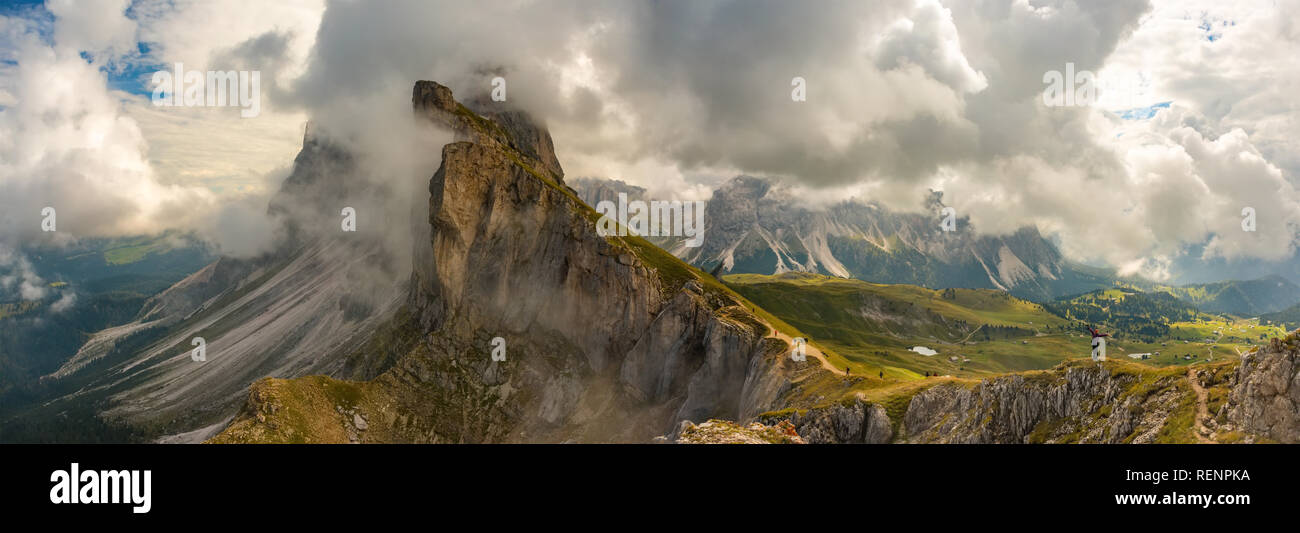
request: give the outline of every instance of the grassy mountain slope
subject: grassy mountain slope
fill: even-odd
[[[1165,292],[1145,293],[1131,288],[1113,288],[1093,291],[1080,295],[1059,299],[1046,305],[1047,309],[1058,315],[1074,321],[1096,325],[1104,325],[1116,335],[1150,342],[1170,335],[1170,323],[1195,321],[1201,314],[1196,308]]]
[[[1005,292],[988,289],[953,289],[937,290],[911,285],[880,284],[806,273],[786,273],[774,276],[743,274],[724,276],[724,282],[742,294],[752,294],[761,306],[783,316],[790,316],[793,324],[807,324],[806,330],[842,329],[844,334],[929,336],[957,340],[969,333],[971,327],[982,325],[1017,329],[1024,334],[1062,325],[1067,322],[1049,313],[1040,305],[1011,296]]]
[[[1168,346],[1169,342],[1183,341],[1219,348],[1226,345],[1237,345],[1235,349],[1222,350],[1224,354],[1247,349],[1269,338],[1285,336],[1286,330],[1259,320],[1247,319],[1225,314],[1213,314],[1199,310],[1193,305],[1160,288],[1145,293],[1134,286],[1122,286],[1063,298],[1046,304],[1046,308],[1077,323],[1075,330],[1085,324],[1095,325],[1112,334],[1112,341],[1120,340],[1155,346]]]
[[[811,337],[813,341],[832,348],[837,355],[832,362],[840,367],[847,365],[856,374],[904,380],[922,378],[925,372],[969,376],[991,373],[1052,367],[1069,353],[1057,345],[1043,345],[1045,338],[1038,335],[1061,330],[1068,322],[1046,311],[1043,306],[991,289],[955,289],[935,290],[909,285],[889,285],[803,273],[788,273],[776,276],[747,274],[724,276],[724,282],[744,296]],[[919,344],[939,351],[938,355],[927,357],[910,350]]]

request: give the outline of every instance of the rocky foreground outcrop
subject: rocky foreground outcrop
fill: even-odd
[[[697,425],[688,421],[684,421],[671,442],[685,444],[807,444],[805,440],[799,436],[790,422],[784,421],[774,426],[769,426],[756,422],[746,425],[720,420],[710,420]],[[668,439],[656,439],[661,442]]]
[[[1158,370],[1129,364],[1108,364],[1066,363],[1054,370],[989,378],[981,381],[943,380],[901,392],[906,406],[892,418],[883,405],[856,399],[822,407],[766,413],[758,418],[764,425],[792,424],[798,435],[810,443],[946,443],[969,444],[1010,443],[1115,443],[1194,442],[1190,419],[1197,405],[1181,369]]]
[[[857,400],[822,407],[766,413],[757,419],[768,428],[787,422],[808,443],[1083,443],[1300,442],[1300,331],[1246,355],[1242,361],[1192,368],[1153,368],[1125,362],[1093,363],[1084,361],[1068,362],[1053,370],[995,377],[976,382],[949,380],[903,394],[912,394],[898,420],[892,420],[882,405]]]
[[[245,411],[215,440],[219,442],[280,441],[334,442],[349,434],[361,442],[477,442],[648,441],[669,431],[679,419],[748,419],[776,407],[795,363],[784,357],[785,342],[765,338],[769,329],[748,311],[741,298],[714,280],[640,238],[604,237],[596,233],[596,213],[565,186],[546,131],[518,111],[482,109],[477,113],[456,102],[447,88],[431,82],[418,82],[412,95],[416,113],[455,132],[457,141],[442,148],[442,163],[429,182],[428,226],[414,238],[414,262],[406,308],[387,332],[418,332],[419,341],[376,380],[362,383],[327,380],[273,380],[255,385]],[[493,349],[500,346],[504,360],[493,360]],[[367,421],[364,431],[353,422],[358,417]],[[375,346],[393,344],[377,338]]]
[[[1181,371],[1139,371],[1116,365],[1084,364],[1046,373],[1008,376],[985,380],[974,386],[950,383],[929,388],[913,397],[903,421],[903,438],[908,442],[939,443],[1014,443],[1037,442],[1138,443],[1155,442],[1175,412],[1194,410],[1194,399]]]
[[[759,417],[759,421],[767,425],[778,426],[783,423],[789,423],[796,433],[809,444],[842,443],[884,444],[893,441],[894,433],[889,416],[882,406],[865,402],[859,398],[825,407],[802,410],[792,410],[787,413],[768,413]]]
[[[1241,363],[1236,374],[1236,383],[1232,390],[1224,415],[1228,424],[1227,430],[1237,430],[1248,436],[1255,435],[1275,441],[1287,443],[1300,443],[1300,330],[1283,339],[1273,339],[1267,348],[1246,356]]]

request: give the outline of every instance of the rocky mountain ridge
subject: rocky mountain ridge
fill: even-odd
[[[1007,235],[983,235],[973,232],[967,219],[957,219],[958,231],[946,232],[941,229],[939,211],[943,206],[938,193],[926,202],[932,215],[896,212],[876,203],[848,200],[823,208],[807,208],[782,185],[763,178],[741,175],[719,185],[706,205],[704,244],[694,249],[683,246],[679,240],[665,239],[659,243],[679,257],[709,272],[719,267],[721,273],[779,274],[785,272],[810,272],[882,283],[905,283],[934,288],[990,288],[1004,290],[1023,298],[1040,301],[1112,284],[1108,274],[1067,262],[1053,245],[1030,226]],[[581,196],[602,199],[623,191],[633,198],[646,190],[614,180],[585,179],[573,184]]]
[[[522,141],[478,115],[468,116],[441,86],[416,87],[415,110],[455,130],[460,141],[444,146],[442,164],[429,182],[428,232],[417,234],[410,284],[403,307],[368,344],[398,354],[393,365],[369,381],[345,381],[323,376],[262,380],[252,385],[243,411],[212,442],[647,442],[656,439],[683,442],[948,442],[955,443],[1102,442],[1106,443],[1295,441],[1295,335],[1249,356],[1244,364],[1228,363],[1185,369],[1158,369],[1134,363],[1070,361],[1055,370],[998,376],[980,381],[939,378],[877,402],[859,396],[792,409],[785,406],[809,402],[801,387],[834,378],[813,363],[796,363],[784,356],[789,346],[774,337],[754,306],[711,278],[637,237],[600,237],[594,230],[595,213],[546,166],[544,148],[518,149]],[[508,347],[503,361],[491,357],[499,339]]]
[[[313,374],[358,378],[374,377],[376,365],[357,360],[357,353],[380,325],[388,321],[404,301],[408,270],[393,265],[410,261],[385,245],[382,234],[411,225],[404,210],[385,209],[394,193],[364,179],[354,155],[309,124],[292,170],[270,202],[267,213],[276,224],[272,250],[250,258],[222,257],[151,298],[133,322],[97,333],[73,358],[43,380],[51,390],[68,392],[48,403],[48,407],[94,405],[100,419],[127,429],[139,439],[195,443],[211,436],[236,415],[251,382],[266,376],[292,377]],[[363,218],[358,232],[340,232],[340,207],[353,205]],[[201,338],[206,360],[195,360],[192,352]]]
[[[596,213],[567,188],[548,144],[549,135],[521,112],[505,125],[456,103],[448,89],[432,82],[419,82],[412,99],[416,113],[453,130],[458,141],[444,147],[441,166],[429,181],[428,230],[416,236],[413,269],[404,309],[389,332],[417,332],[418,340],[392,367],[369,382],[348,382],[320,377],[261,381],[253,386],[244,410],[214,442],[563,442],[644,442],[667,431],[677,420],[717,417],[746,419],[778,406],[792,365],[781,341],[766,338],[768,327],[750,312],[747,302],[706,275],[637,237],[600,237],[595,230]],[[504,362],[490,357],[497,338],[506,346]]]

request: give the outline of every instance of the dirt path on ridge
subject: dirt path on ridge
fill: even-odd
[[[1187,374],[1188,381],[1197,398],[1197,404],[1193,430],[1198,442],[1204,444],[1212,444],[1216,442],[1206,436],[1209,432],[1208,428],[1204,425],[1204,420],[1209,419],[1207,403],[1208,394],[1204,387],[1200,385],[1195,373],[1195,369],[1189,368]]]
[[[832,365],[824,353],[810,343],[805,343],[806,350],[806,354],[816,358],[820,361],[823,368],[839,375],[848,375],[846,369],[839,369]],[[770,334],[765,338],[776,338],[785,341],[788,345],[793,346],[794,342],[790,336],[778,330],[764,321],[763,323],[770,329]]]

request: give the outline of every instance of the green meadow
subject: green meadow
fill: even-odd
[[[996,374],[1050,369],[1064,361],[1090,357],[1091,341],[1081,322],[1053,314],[1045,306],[990,289],[929,289],[912,285],[882,284],[804,273],[787,273],[773,276],[743,274],[723,276],[723,283],[825,348],[831,364],[867,378],[879,386],[925,378],[926,374],[962,378],[978,378]],[[1271,337],[1285,335],[1278,326],[1260,325],[1258,320],[1200,313],[1183,313],[1178,316],[1195,316],[1191,320],[1168,322],[1169,338],[1118,335],[1107,339],[1107,358],[1152,367],[1183,366],[1233,359]],[[1120,302],[1134,293],[1130,290],[1111,289],[1081,296],[1091,305]],[[937,352],[926,356],[911,349],[919,345]]]

